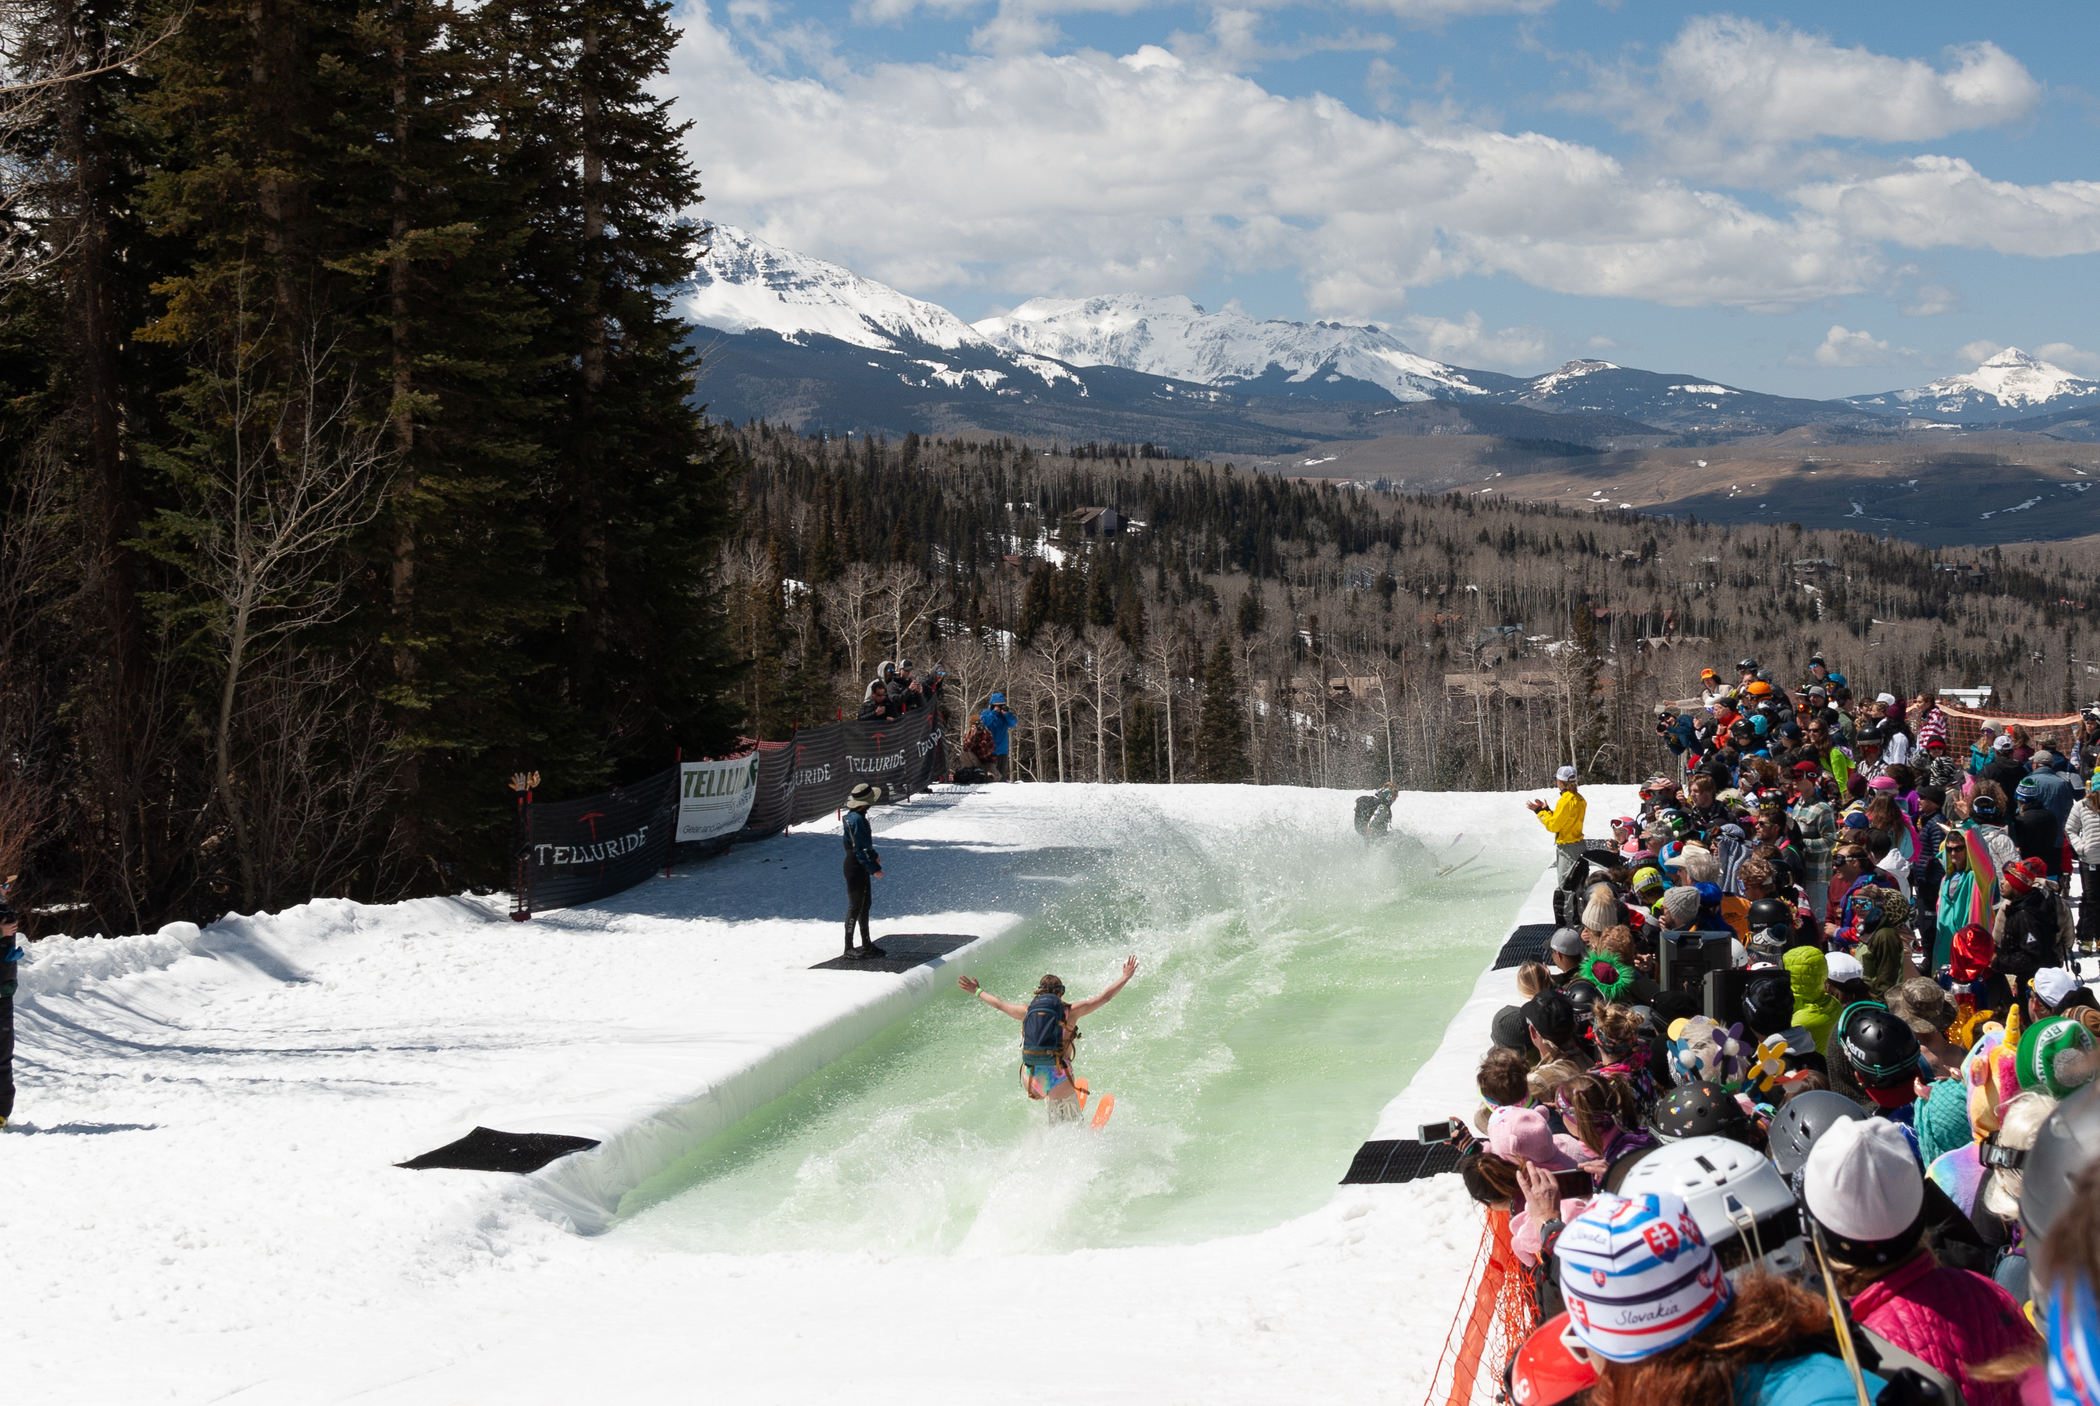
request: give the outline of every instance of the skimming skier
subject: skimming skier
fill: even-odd
[[[1135,955],[1125,960],[1120,976],[1095,997],[1073,1004],[1064,1003],[1064,984],[1058,976],[1045,974],[1027,1006],[998,998],[982,988],[973,977],[959,976],[957,985],[985,1003],[1023,1022],[1021,1078],[1024,1090],[1031,1099],[1049,1100],[1052,1119],[1076,1117],[1079,1111],[1072,1072],[1073,1043],[1079,1036],[1078,1022],[1106,1004],[1132,979],[1139,965]]]

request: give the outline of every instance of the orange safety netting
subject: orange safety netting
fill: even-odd
[[[1471,1406],[1500,1400],[1503,1367],[1538,1322],[1529,1276],[1511,1249],[1508,1211],[1490,1208],[1468,1277],[1471,1293],[1461,1301],[1430,1378],[1424,1406],[1440,1401],[1446,1406]]]
[[[1987,710],[1974,711],[1952,706],[1943,701],[1938,705],[1947,722],[1949,750],[1953,752],[1965,749],[1978,740],[1981,728],[1987,723],[2001,729],[2015,722],[2027,729],[2035,746],[2063,753],[2077,736],[2081,721],[2079,713],[2037,714]]]

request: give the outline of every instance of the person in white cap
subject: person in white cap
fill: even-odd
[[[1941,1266],[1923,1241],[1925,1198],[1923,1172],[1902,1127],[1881,1118],[1841,1122],[1816,1139],[1804,1167],[1802,1199],[1834,1271],[1836,1289],[1850,1304],[1855,1322],[1957,1380],[1970,1406],[2020,1406],[2018,1384],[1974,1380],[1967,1369],[2037,1344],[2038,1338],[2011,1296],[1991,1280],[1969,1271]]]
[[[1556,848],[1556,868],[1558,877],[1565,881],[1578,862],[1587,858],[1584,837],[1586,802],[1578,790],[1576,768],[1564,764],[1555,773],[1560,792],[1551,808],[1544,801],[1534,798],[1526,804],[1554,837]]]
[[[2064,1004],[2083,986],[2078,977],[2068,970],[2050,967],[2037,970],[2029,982],[2030,990],[2029,1019],[2039,1021],[2063,1012]]]

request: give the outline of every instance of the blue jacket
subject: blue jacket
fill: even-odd
[[[1701,750],[1693,716],[1689,711],[1678,715],[1673,727],[1665,736],[1666,744],[1674,754],[1682,756],[1689,752]]]
[[[2067,779],[2049,769],[2043,768],[2032,771],[2029,778],[2035,782],[2042,805],[2054,816],[2061,827],[2067,821],[2076,798]]]
[[[872,829],[864,811],[848,809],[843,822],[844,847],[847,853],[872,874],[880,870],[880,859],[872,844]]]
[[[994,738],[994,755],[1004,756],[1009,754],[1009,733],[1019,722],[1011,713],[988,708],[980,714],[979,721]]]
[[[1744,1368],[1734,1384],[1734,1396],[1740,1406],[1857,1406],[1858,1396],[1842,1359],[1822,1353],[1814,1353],[1769,1364],[1754,1364]],[[1876,1398],[1886,1382],[1875,1373],[1862,1371],[1870,1400]]]

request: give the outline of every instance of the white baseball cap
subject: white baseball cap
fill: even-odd
[[[2052,1008],[2058,1005],[2081,984],[2077,977],[2070,972],[2060,968],[2044,968],[2037,971],[2030,981],[2034,991]]]
[[[1563,765],[1555,772],[1555,779],[1560,782],[1567,782],[1574,781],[1577,777],[1576,768],[1570,765]]]
[[[1863,964],[1856,956],[1846,953],[1831,953],[1826,955],[1826,971],[1829,980],[1839,982],[1863,979]]]

